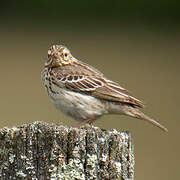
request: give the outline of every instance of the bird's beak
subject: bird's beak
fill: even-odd
[[[45,67],[50,68],[57,67],[61,66],[59,62],[56,61],[58,60],[53,60],[52,58],[48,58],[48,59],[45,63]]]
[[[58,67],[62,65],[61,64],[58,59],[58,55],[56,55],[56,54],[51,52],[51,50],[48,50],[48,57],[46,62],[45,63],[45,67],[50,68],[54,67]]]

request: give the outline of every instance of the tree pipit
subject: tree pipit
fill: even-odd
[[[162,130],[167,131],[167,129],[156,121],[152,119],[138,109],[143,108],[143,103],[131,94],[117,83],[108,79],[99,71],[93,67],[87,64],[76,59],[66,47],[62,45],[53,45],[48,51],[48,56],[44,68],[42,72],[42,79],[48,94],[52,102],[57,109],[70,116],[76,120],[79,121],[78,126],[85,123],[91,123],[100,117],[105,114],[119,114],[126,115],[140,119],[145,120],[162,129]]]

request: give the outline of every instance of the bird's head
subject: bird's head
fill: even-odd
[[[46,63],[45,62],[45,67],[51,68],[56,67],[62,67],[60,66],[71,64],[74,60],[74,59],[70,52],[65,46],[61,45],[53,45],[53,47],[52,45],[48,51],[48,57]]]

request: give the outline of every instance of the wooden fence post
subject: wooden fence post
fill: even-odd
[[[0,129],[0,179],[5,180],[17,179],[20,180],[77,180],[114,180],[118,179],[123,180],[134,180],[134,159],[132,138],[129,132],[119,132],[116,130],[103,130],[97,127],[86,125],[80,128],[70,128],[66,126],[53,124],[48,124],[37,120],[36,122],[18,127]]]

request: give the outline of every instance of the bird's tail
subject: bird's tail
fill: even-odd
[[[153,119],[149,117],[142,112],[137,108],[130,106],[126,106],[123,108],[123,112],[127,115],[138,118],[139,119],[145,120],[158,127],[163,130],[163,131],[168,132],[168,129]]]

